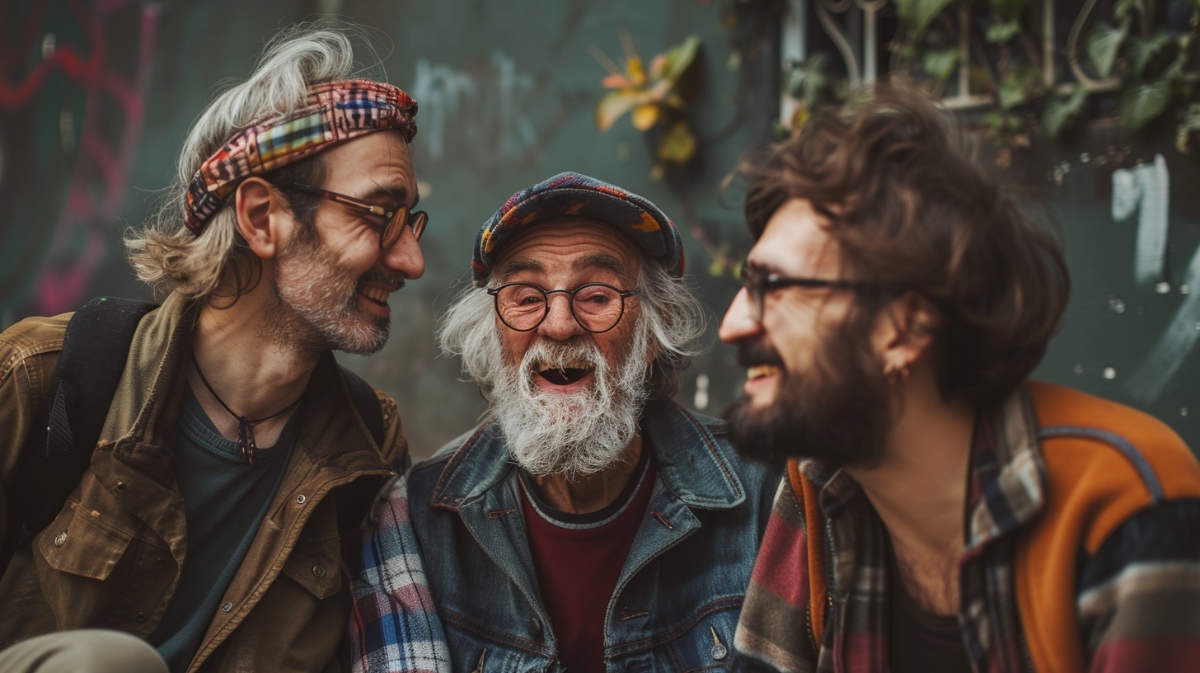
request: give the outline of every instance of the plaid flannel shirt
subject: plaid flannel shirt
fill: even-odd
[[[786,477],[779,491],[734,640],[738,655],[733,670],[752,671],[854,672],[887,671],[889,618],[886,529],[859,485],[844,471],[833,471],[807,460],[799,468],[816,488],[823,521],[805,521],[803,500]],[[1075,593],[1081,644],[1060,643],[1061,648],[1082,647],[1091,673],[1196,671],[1200,660],[1200,500],[1181,499],[1149,507],[1120,524],[1094,555],[1080,554]],[[992,415],[980,414],[973,443],[967,505],[967,541],[960,562],[960,632],[975,672],[1035,671],[1017,605],[1014,556],[1020,531],[1042,511],[1046,497],[1043,461],[1036,419],[1023,390]],[[828,591],[824,609],[825,634],[819,647],[814,641],[809,602],[813,588],[807,538],[821,535],[828,556],[821,571]]]
[[[375,510],[376,525],[363,532],[361,565],[353,582],[354,607],[349,626],[353,673],[450,673],[450,658],[445,636],[428,587],[417,542],[409,516],[406,474],[395,480]]]

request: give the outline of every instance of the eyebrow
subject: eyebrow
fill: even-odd
[[[601,251],[584,256],[573,263],[572,268],[577,271],[597,267],[611,271],[624,279],[627,274],[627,269],[616,256]],[[544,266],[539,260],[532,258],[514,258],[504,263],[499,270],[499,277],[505,279],[523,271],[531,271],[540,272],[545,270]]]
[[[778,269],[770,265],[759,262],[747,260],[743,263],[743,269],[748,269],[762,274],[779,273]]]
[[[359,199],[372,203],[380,203],[381,201],[390,200],[394,206],[404,206],[407,202],[408,191],[406,187],[402,186],[392,189],[377,185],[371,190]],[[411,208],[415,208],[420,199],[419,193],[417,193]]]
[[[540,262],[534,259],[528,258],[516,258],[507,261],[499,268],[499,276],[504,279],[523,271],[544,271],[544,265]]]
[[[590,267],[598,267],[609,270],[623,278],[626,274],[626,268],[617,257],[608,253],[599,252],[588,255],[578,260],[573,264],[573,268],[577,270],[584,269]]]

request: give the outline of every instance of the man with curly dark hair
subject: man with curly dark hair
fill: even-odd
[[[929,100],[906,90],[884,88],[858,111],[817,115],[796,138],[742,167],[750,182],[745,211],[756,242],[746,261],[743,284],[721,324],[720,338],[736,346],[748,374],[744,397],[727,412],[732,442],[746,454],[789,462],[759,556],[734,643],[743,669],[781,671],[1193,671],[1200,648],[1200,466],[1179,436],[1144,413],[1059,386],[1029,380],[1068,302],[1068,274],[1059,243],[973,167],[953,141],[952,127]]]

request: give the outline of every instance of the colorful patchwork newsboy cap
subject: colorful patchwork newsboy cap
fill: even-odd
[[[675,224],[650,201],[608,183],[577,173],[567,172],[555,176],[515,194],[483,224],[475,240],[472,268],[474,281],[477,286],[483,285],[504,245],[530,225],[549,218],[567,216],[593,219],[607,224],[629,236],[644,253],[661,264],[674,278],[683,276],[685,262],[682,242]]]

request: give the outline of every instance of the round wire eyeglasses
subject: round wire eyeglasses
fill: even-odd
[[[602,333],[611,330],[619,323],[625,309],[625,298],[638,294],[639,290],[624,290],[599,282],[583,284],[573,290],[559,289],[547,290],[533,283],[525,282],[512,282],[486,290],[495,300],[495,309],[503,324],[516,331],[526,332],[537,328],[547,317],[550,309],[549,300],[551,294],[562,293],[567,295],[572,316],[581,327],[590,333]]]

